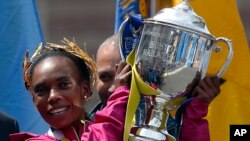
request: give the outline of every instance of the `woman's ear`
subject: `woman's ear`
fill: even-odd
[[[91,99],[89,98],[93,95],[92,94],[89,82],[85,81],[84,80],[81,84],[81,90],[82,88],[81,92],[82,91],[83,100],[85,101],[89,99]]]

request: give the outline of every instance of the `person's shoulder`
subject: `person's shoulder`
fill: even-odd
[[[31,133],[25,132],[21,132],[23,133],[19,133],[11,134],[10,137],[10,141],[39,141],[44,140],[48,141],[52,141],[55,140],[47,136],[43,135],[38,135]]]
[[[100,102],[92,109],[91,113],[95,113],[103,108],[103,104],[104,103]]]
[[[127,86],[120,86],[117,88],[116,89],[114,93],[125,92],[129,92],[130,88]]]
[[[9,133],[15,133],[19,132],[19,126],[17,120],[8,115],[4,113],[0,112],[0,125],[3,127],[0,127],[0,132]]]
[[[0,121],[8,122],[9,121],[14,121],[15,119],[4,113],[0,112]]]
[[[102,109],[103,105],[102,102],[99,102],[97,105],[96,104],[92,110],[91,109],[89,113],[85,113],[85,118],[86,120],[93,121],[94,117],[96,112]]]
[[[115,99],[119,97],[121,97],[128,96],[130,89],[128,86],[120,86],[117,88],[116,89],[113,94],[109,97],[109,101],[113,99]]]

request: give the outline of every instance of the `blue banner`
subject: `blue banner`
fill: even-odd
[[[1,77],[0,82],[0,111],[6,113],[16,119],[19,123],[20,131],[27,131],[35,133],[42,133],[48,130],[48,125],[43,120],[33,104],[31,95],[27,92],[24,86],[23,76],[22,71],[22,63],[26,49],[33,53],[36,47],[43,39],[41,29],[37,12],[36,4],[35,0],[2,0],[0,6],[0,69],[0,73]]]
[[[117,34],[120,26],[121,24],[126,18],[129,14],[139,14],[143,17],[147,17],[149,11],[148,10],[148,5],[147,0],[117,0],[116,3],[116,8],[115,25],[115,34]]]

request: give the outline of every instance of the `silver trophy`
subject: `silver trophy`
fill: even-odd
[[[144,82],[158,90],[161,94],[154,98],[150,98],[153,105],[149,112],[147,110],[146,120],[144,119],[141,125],[132,128],[129,140],[145,141],[150,140],[160,141],[171,140],[176,140],[168,132],[166,128],[167,119],[168,115],[168,111],[176,108],[180,105],[174,102],[176,99],[185,97],[188,86],[198,77],[202,79],[206,74],[210,58],[211,52],[219,52],[221,48],[217,46],[217,42],[224,42],[228,48],[228,54],[225,62],[217,74],[220,77],[225,72],[231,61],[233,53],[231,41],[229,39],[222,37],[217,38],[210,34],[203,19],[197,15],[189,5],[188,0],[184,0],[183,2],[172,8],[167,8],[160,10],[155,16],[143,20],[143,27],[138,47],[136,53],[136,66],[137,70]]]

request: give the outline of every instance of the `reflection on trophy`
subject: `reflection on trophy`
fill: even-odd
[[[231,41],[223,37],[216,38],[212,35],[211,35],[206,26],[205,22],[201,17],[197,16],[190,6],[187,0],[172,8],[164,8],[151,18],[145,19],[143,21],[143,27],[138,47],[136,47],[136,54],[135,58],[136,70],[140,75],[141,79],[146,83],[160,92],[160,95],[155,97],[145,96],[145,101],[149,109],[143,119],[131,129],[129,140],[145,141],[150,140],[160,141],[173,140],[177,139],[168,133],[166,125],[169,116],[168,111],[178,108],[181,102],[175,102],[179,100],[183,100],[188,92],[188,87],[196,81],[205,77],[209,62],[211,53],[212,51],[217,52],[221,49],[216,46],[218,42],[222,42],[226,44],[229,51],[225,62],[217,74],[220,77],[224,72],[228,66],[232,58],[232,54],[233,54]],[[144,97],[142,92],[141,95]]]

